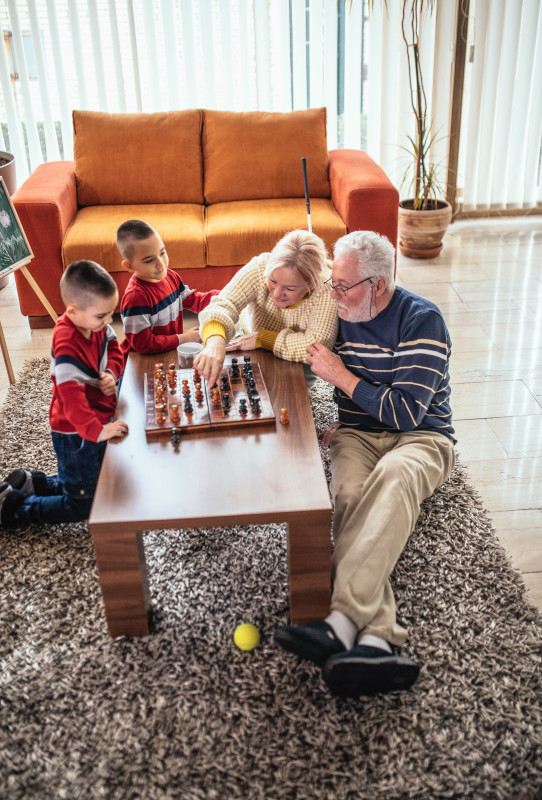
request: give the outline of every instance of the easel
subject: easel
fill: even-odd
[[[0,246],[8,258],[8,262],[0,273],[0,277],[7,277],[19,268],[55,323],[58,316],[27,267],[34,256],[20,221],[5,184],[4,178],[0,176],[0,221],[1,225],[0,232]],[[15,377],[2,327],[0,321],[0,344],[9,379],[11,385],[15,384]],[[12,236],[15,231],[15,247],[11,238],[11,242],[3,237],[2,231],[9,229]],[[17,253],[16,248],[22,248]],[[10,253],[9,247],[13,247]]]
[[[58,316],[34,278],[28,270],[27,265],[31,259],[29,259],[22,264],[18,265],[16,269],[20,269],[38,297],[55,323],[58,318]],[[12,386],[15,382],[15,376],[9,354],[2,326],[0,320],[0,344],[10,384]],[[7,273],[3,273],[1,277],[6,277],[15,272],[15,268]]]

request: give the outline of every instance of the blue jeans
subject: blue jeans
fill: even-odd
[[[50,523],[75,522],[88,519],[105,450],[106,442],[96,443],[83,439],[78,434],[64,434],[52,432],[52,439],[57,458],[58,472],[56,476],[46,478],[46,487],[41,494],[25,497],[24,502],[17,508],[15,516],[18,521],[37,524]]]

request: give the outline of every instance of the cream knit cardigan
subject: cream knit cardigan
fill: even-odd
[[[234,336],[236,324],[240,318],[244,333],[263,332],[258,341],[259,346],[272,350],[277,357],[291,361],[306,362],[306,348],[317,341],[332,349],[336,340],[338,325],[337,311],[329,286],[324,286],[294,305],[284,309],[275,307],[268,291],[264,274],[271,253],[264,253],[255,257],[246,265],[239,270],[218,296],[212,297],[210,304],[198,315],[203,342],[213,334],[225,335],[227,343]],[[325,270],[324,281],[331,276],[329,265]]]

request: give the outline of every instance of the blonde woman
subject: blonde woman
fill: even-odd
[[[227,351],[261,348],[272,351],[276,357],[306,364],[306,374],[310,374],[307,359],[307,347],[319,341],[331,350],[336,340],[338,319],[328,280],[332,276],[324,242],[317,236],[304,230],[295,230],[285,235],[271,251],[255,257],[246,264],[199,315],[199,322],[204,348],[194,361],[194,365],[212,387],[220,374]]]

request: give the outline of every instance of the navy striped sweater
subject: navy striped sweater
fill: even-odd
[[[454,439],[450,401],[449,363],[451,349],[451,340],[441,312],[436,305],[398,286],[389,304],[376,318],[368,322],[356,323],[340,320],[339,334],[335,348],[347,368],[361,379],[355,389],[352,399],[336,388],[335,395],[341,425],[372,432],[426,430],[439,432]]]

